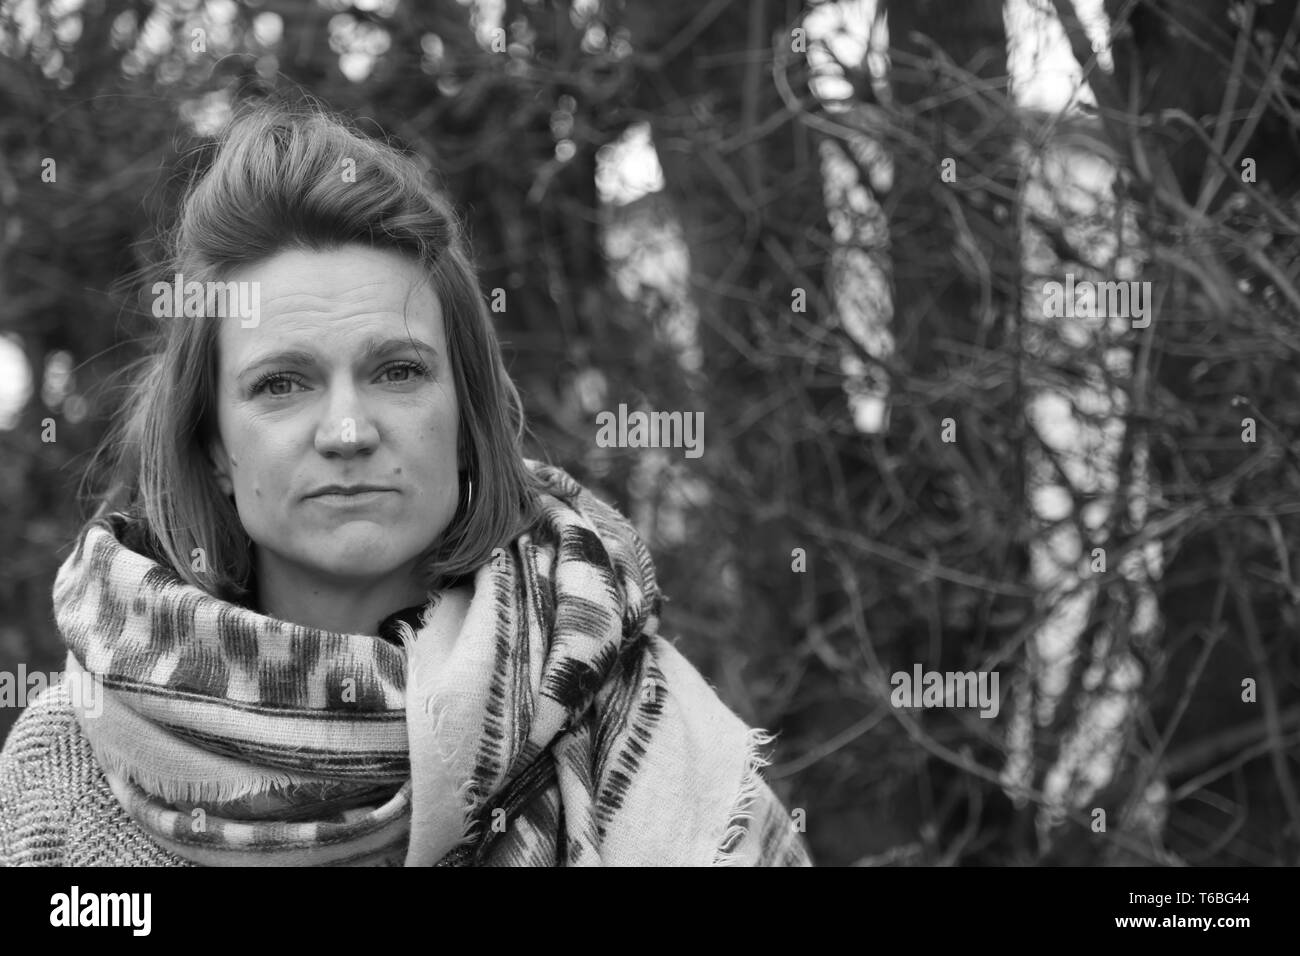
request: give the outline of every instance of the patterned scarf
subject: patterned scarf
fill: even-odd
[[[657,630],[661,598],[649,552],[628,522],[557,467],[527,462],[544,487],[539,521],[475,573],[472,584],[431,597],[418,630],[401,623],[402,647],[373,636],[334,633],[275,620],[187,585],[165,566],[123,544],[130,524],[122,514],[91,523],[56,577],[55,617],[68,649],[68,678],[100,684],[99,708],[77,707],[78,719],[116,796],[133,820],[165,849],[199,865],[698,865],[772,862],[803,857],[802,845],[759,773],[771,736],[747,727]]]

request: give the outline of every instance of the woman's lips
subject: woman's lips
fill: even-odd
[[[309,500],[335,507],[356,507],[376,503],[385,496],[395,492],[388,490],[370,490],[348,493],[332,492],[313,496]]]

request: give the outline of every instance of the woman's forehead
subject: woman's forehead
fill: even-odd
[[[445,340],[441,309],[427,274],[414,260],[395,252],[352,246],[327,251],[289,250],[258,264],[239,269],[228,278],[241,286],[241,295],[258,303],[259,320],[255,323],[222,321],[220,331],[221,352],[234,365],[243,366],[270,352],[288,350],[362,359],[376,357],[398,349],[398,341],[409,350],[412,340],[436,355],[445,354]]]
[[[326,250],[286,249],[267,259],[234,270],[228,278],[260,286],[263,306],[273,305],[280,311],[292,311],[297,307],[318,307],[336,302],[339,306],[372,305],[396,306],[400,310],[409,299],[417,297],[434,298],[428,274],[415,259],[395,251],[352,244]]]

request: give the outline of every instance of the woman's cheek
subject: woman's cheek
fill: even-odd
[[[242,457],[246,464],[248,489],[259,505],[263,506],[276,500],[287,499],[289,489],[287,483],[294,472],[291,459],[289,436],[281,429],[270,426],[264,422],[254,422],[247,432]]]

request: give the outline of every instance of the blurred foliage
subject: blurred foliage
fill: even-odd
[[[1289,438],[1300,426],[1297,2],[1108,0],[1114,71],[1104,71],[1070,0],[1035,4],[1058,15],[1098,103],[1070,116],[1019,106],[1008,89],[1007,29],[999,0],[881,2],[890,34],[888,77],[866,62],[841,64],[851,90],[836,107],[814,92],[801,6],[782,0],[503,2],[497,22],[488,4],[399,0],[87,1],[83,5],[0,4],[0,330],[23,349],[36,381],[14,427],[0,434],[0,666],[57,669],[61,659],[49,607],[53,576],[81,521],[74,488],[121,397],[104,383],[143,348],[150,327],[127,279],[153,262],[153,229],[173,207],[201,135],[234,99],[298,87],[417,152],[466,214],[486,292],[505,290],[498,328],[538,442],[530,453],[559,463],[632,516],[647,535],[669,598],[664,627],[746,721],[782,732],[770,779],[789,807],[802,809],[817,863],[1297,863],[1300,844],[1296,533],[1299,463]],[[1120,332],[1036,321],[1028,292],[1068,271],[1115,279],[1126,256],[1157,292],[1152,326]],[[887,674],[919,661],[929,670],[995,669],[1004,677],[1001,715],[891,709]],[[619,407],[705,412],[705,454],[595,447],[595,413]],[[1062,398],[1076,422],[1119,426],[1098,475],[1080,478],[1034,420],[1044,396]],[[1056,191],[1047,207],[1028,198],[1056,151],[1106,163],[1105,197],[1079,212]],[[663,170],[663,188],[620,203],[599,189],[620,144],[647,130]],[[1110,569],[1072,591],[1048,588],[1036,558],[1064,529],[1082,555],[1103,543]],[[1104,735],[1111,769],[1093,782],[1069,747],[1129,668],[1122,721]],[[1087,619],[1047,709],[1041,634],[1053,615],[1082,593]],[[856,381],[887,405],[886,426],[863,430],[846,395]],[[843,284],[853,262],[885,283],[868,307]],[[1035,495],[1047,486],[1067,489],[1067,515],[1048,520]],[[855,171],[859,192],[843,191],[826,173],[838,163]],[[860,334],[872,322],[888,325],[889,349]],[[1241,702],[1242,678],[1259,681],[1257,703]],[[1246,415],[1259,423],[1256,442],[1240,440]],[[1107,809],[1108,831],[1094,832],[1092,808]],[[1255,160],[1256,180],[1242,182],[1242,158]]]

